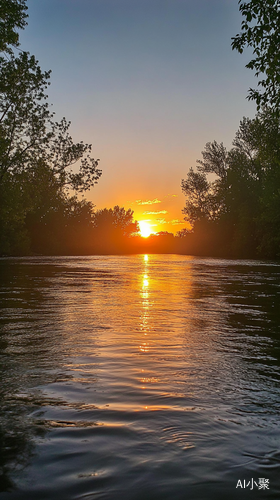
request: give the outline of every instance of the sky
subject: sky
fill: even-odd
[[[100,159],[99,166],[103,172],[98,184],[84,196],[93,202],[98,209],[117,205],[133,209],[135,220],[148,222],[154,231],[168,231],[173,233],[187,226],[182,211],[186,200],[181,189],[181,180],[185,178],[190,168],[195,166],[206,143],[216,140],[229,148],[243,116],[253,117],[256,111],[255,104],[246,99],[248,88],[257,85],[253,73],[244,66],[250,59],[250,52],[241,55],[231,49],[231,38],[240,31],[241,19],[236,0],[27,0],[29,18],[27,27],[20,34],[21,48],[35,55],[44,70],[52,69],[51,84],[47,93],[58,121],[64,116],[71,121],[71,133],[74,140],[92,144],[92,157]]]

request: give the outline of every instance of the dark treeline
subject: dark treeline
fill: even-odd
[[[241,122],[231,150],[227,151],[223,145],[216,142],[207,143],[202,154],[203,159],[198,161],[196,170],[191,169],[182,184],[182,188],[187,198],[184,210],[185,218],[193,227],[193,241],[192,246],[195,253],[236,257],[251,257],[274,258],[280,258],[280,126],[279,115],[268,108],[263,110],[253,119],[244,118]]]

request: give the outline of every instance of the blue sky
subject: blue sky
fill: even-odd
[[[240,30],[241,18],[236,0],[27,0],[29,18],[27,27],[21,34],[22,48],[36,55],[42,68],[52,70],[49,98],[58,119],[64,116],[72,122],[73,139],[93,143],[93,157],[99,158],[103,174],[98,184],[87,196],[98,208],[111,207],[117,204],[133,209],[137,219],[150,220],[155,230],[176,231],[184,226],[182,212],[184,200],[180,185],[188,170],[199,158],[206,142],[216,140],[230,146],[242,116],[255,116],[255,104],[246,100],[247,90],[256,84],[253,73],[244,68],[250,54],[241,55],[231,50],[231,38]],[[154,199],[157,203],[143,204]],[[146,214],[147,211],[164,213]]]

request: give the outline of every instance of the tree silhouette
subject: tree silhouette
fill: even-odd
[[[256,101],[258,110],[263,105],[270,105],[275,111],[279,112],[280,106],[280,11],[279,0],[253,0],[246,2],[239,0],[240,5],[239,9],[244,19],[241,25],[241,32],[232,39],[232,48],[238,50],[241,54],[246,46],[252,49],[254,57],[250,60],[246,67],[255,71],[256,78],[259,78],[258,85],[260,88],[256,90],[250,88],[248,98]]]
[[[127,244],[127,238],[136,233],[139,232],[139,227],[138,222],[134,221],[133,216],[134,212],[130,209],[126,210],[118,205],[113,208],[108,209],[106,208],[96,211],[93,217],[93,223],[95,230],[95,238],[101,248],[106,251],[119,249]]]
[[[98,167],[99,160],[91,157],[91,145],[82,142],[75,143],[69,132],[70,123],[64,117],[60,122],[54,120],[54,113],[50,112],[46,91],[49,84],[50,71],[42,71],[36,58],[23,50],[15,55],[14,47],[19,47],[18,29],[26,26],[26,2],[22,0],[4,0],[0,7],[0,28],[2,36],[0,46],[0,253],[28,253],[30,221],[36,215],[47,219],[50,213],[59,215],[64,206],[66,211],[64,219],[67,218],[67,206],[68,188],[77,193],[87,191],[96,184],[101,175],[101,171]],[[47,206],[43,198],[44,191],[49,193],[51,199],[57,199],[42,216],[42,209]],[[41,195],[41,203],[39,208],[38,201],[39,192]],[[31,195],[30,184],[34,188]]]
[[[10,46],[16,47],[19,46],[19,36],[17,30],[22,28],[26,25],[26,21],[27,15],[25,11],[27,9],[25,0],[1,0],[0,9],[0,52],[5,51],[11,53],[12,50]]]
[[[218,145],[215,141],[207,144],[202,154],[203,160],[197,161],[197,171],[190,170],[186,179],[182,181],[182,189],[187,198],[184,210],[185,218],[193,227],[194,234],[204,233],[209,235],[209,253],[216,245],[216,250],[241,257],[246,255],[255,256],[259,255],[273,258],[280,257],[280,120],[272,109],[266,108],[253,119],[245,118],[241,121],[231,149],[227,152],[222,144]]]

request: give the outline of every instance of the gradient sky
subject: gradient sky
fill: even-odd
[[[27,28],[20,34],[21,48],[35,54],[43,70],[52,69],[49,97],[58,120],[64,116],[72,122],[71,131],[74,140],[93,144],[93,156],[100,159],[100,167],[103,172],[98,184],[85,196],[95,204],[97,209],[118,205],[133,209],[136,220],[149,220],[155,231],[176,231],[186,226],[182,214],[185,198],[181,191],[181,181],[200,157],[206,142],[216,140],[230,147],[242,116],[254,117],[255,104],[246,100],[247,89],[256,85],[253,72],[244,68],[251,54],[241,55],[231,50],[231,38],[240,31],[241,18],[238,8],[238,0],[27,0],[29,18]]]

